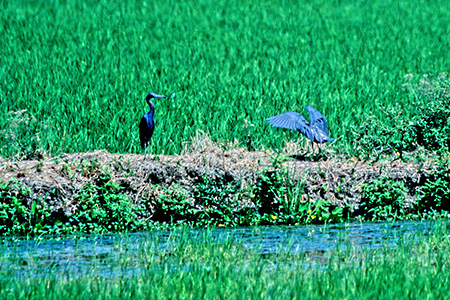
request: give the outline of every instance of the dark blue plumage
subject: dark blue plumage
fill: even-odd
[[[144,150],[146,149],[151,138],[153,134],[155,124],[154,121],[154,105],[152,101],[150,100],[153,98],[163,98],[166,96],[158,95],[153,93],[149,93],[146,98],[146,100],[150,107],[150,111],[144,114],[142,118],[141,119],[139,126],[139,131],[141,148]]]
[[[309,122],[300,114],[296,112],[289,112],[272,117],[268,118],[267,120],[272,126],[295,130],[298,130],[302,134],[308,138],[312,143],[316,142],[321,144],[327,142],[332,142],[335,140],[328,137],[328,131],[326,118],[322,114],[312,107],[310,106],[306,107],[309,112],[311,121]]]

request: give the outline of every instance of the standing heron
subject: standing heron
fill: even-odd
[[[327,142],[332,142],[335,140],[328,137],[328,131],[326,118],[322,114],[312,107],[310,106],[305,108],[309,111],[310,117],[310,123],[299,113],[295,112],[289,112],[268,118],[267,119],[268,123],[276,127],[284,128],[294,130],[298,130],[301,134],[305,136],[311,141],[314,153],[314,141],[321,144]]]
[[[139,131],[141,147],[144,151],[148,146],[149,142],[153,134],[155,124],[154,121],[154,105],[151,99],[156,98],[164,98],[166,97],[162,95],[158,95],[154,93],[149,93],[146,97],[147,102],[150,107],[150,111],[144,114],[142,118],[141,119],[139,126]]]

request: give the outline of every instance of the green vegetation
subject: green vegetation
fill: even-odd
[[[364,188],[363,202],[361,210],[365,212],[364,218],[371,220],[379,219],[384,220],[394,218],[405,218],[406,216],[405,199],[408,192],[403,181],[396,181],[387,177],[381,177],[378,179],[374,180]]]
[[[369,115],[368,119],[358,126],[353,127],[358,155],[362,156],[365,160],[376,161],[382,158],[389,158],[415,161],[421,168],[426,161],[436,166],[435,172],[417,187],[417,200],[412,206],[405,203],[408,192],[405,181],[390,179],[386,177],[377,179],[364,187],[364,193],[363,206],[354,213],[363,215],[363,219],[394,219],[449,217],[450,207],[450,176],[450,80],[447,73],[442,73],[437,75],[407,76],[408,82],[403,85],[416,101],[415,105],[411,110],[410,115],[403,109],[398,106],[387,108],[380,107],[388,117],[387,121],[377,118],[373,115]]]
[[[301,180],[295,181],[287,168],[280,164],[286,159],[279,155],[273,158],[273,166],[265,168],[255,184],[242,187],[239,182],[227,181],[225,177],[214,177],[204,176],[203,181],[194,185],[193,203],[188,201],[186,192],[177,188],[165,191],[158,201],[157,208],[151,220],[168,224],[183,224],[197,227],[210,226],[223,226],[282,225],[286,225],[337,222],[344,220],[343,209],[339,207],[333,207],[326,201],[320,200],[312,203],[307,195],[303,193],[303,185]]]
[[[309,197],[303,190],[304,185],[301,179],[294,180],[296,175],[288,168],[282,165],[282,162],[286,161],[286,157],[278,155],[272,158],[272,164],[271,168],[266,168],[257,182],[255,192],[256,196],[255,198],[259,208],[258,211],[262,216],[262,220],[266,223],[273,224],[299,224],[322,223],[335,222],[344,221],[343,210],[341,207],[332,207],[327,201],[319,200],[312,204]]]
[[[70,210],[64,207],[68,205],[64,201],[57,207],[52,207],[52,192],[43,199],[30,196],[31,191],[15,180],[0,185],[0,236],[25,235],[36,236],[50,234],[96,233],[141,231],[156,228],[179,227],[232,227],[239,226],[274,225],[325,224],[352,220],[381,221],[434,219],[450,217],[450,209],[448,201],[450,194],[449,166],[443,163],[418,186],[411,189],[401,177],[396,179],[385,176],[381,176],[363,184],[361,202],[358,207],[345,207],[335,206],[320,198],[312,202],[306,190],[304,181],[283,163],[288,159],[284,156],[277,154],[272,157],[272,165],[263,169],[253,184],[234,181],[224,175],[205,175],[189,189],[175,184],[163,189],[156,185],[152,186],[155,195],[141,198],[133,198],[127,185],[114,182],[106,169],[102,171],[95,168],[95,162],[86,162],[78,166],[83,171],[89,172],[90,168],[94,168],[97,173],[94,182],[88,182],[74,194],[74,205]],[[410,194],[413,190],[416,194],[412,203]],[[326,191],[326,186],[321,186],[321,190]]]
[[[445,211],[450,212],[450,167],[448,159],[447,161],[441,161],[436,172],[434,172],[433,177],[425,182],[424,186],[421,191],[421,196],[419,204],[420,210],[424,213],[432,213],[435,211]]]
[[[436,165],[435,171],[417,186],[413,196],[407,182],[385,176],[364,184],[361,207],[336,207],[321,198],[312,203],[304,182],[283,164],[283,156],[274,156],[272,165],[259,174],[252,186],[231,181],[225,176],[204,176],[190,193],[177,186],[159,190],[156,199],[135,200],[126,193],[128,187],[115,183],[105,170],[94,183],[87,183],[76,192],[73,208],[53,207],[57,191],[53,191],[46,197],[29,199],[30,190],[16,181],[0,182],[0,234],[33,236],[84,232],[95,233],[134,231],[170,226],[189,227],[329,223],[352,219],[375,220],[425,219],[450,216],[450,87],[448,50],[450,46],[450,2],[427,0],[322,1],[154,0],[107,1],[103,0],[3,0],[0,6],[0,156],[15,159],[39,158],[66,153],[104,149],[114,153],[139,153],[138,124],[140,118],[148,109],[144,99],[148,91],[163,94],[168,98],[156,102],[156,128],[149,151],[155,155],[179,153],[200,129],[216,143],[238,142],[249,150],[282,149],[288,141],[299,138],[299,133],[272,128],[264,121],[267,117],[287,111],[298,111],[306,116],[306,105],[314,106],[327,117],[331,137],[337,139],[331,152],[342,157],[354,157],[372,162],[388,158]],[[111,263],[112,277],[104,278],[94,263],[86,273],[59,273],[31,265],[29,274],[13,275],[10,266],[24,264],[23,258],[0,256],[1,299],[253,299],[445,299],[449,296],[450,237],[445,225],[432,234],[402,237],[398,244],[364,250],[349,246],[324,253],[317,261],[307,254],[291,254],[287,248],[272,255],[263,255],[231,240],[219,241],[210,236],[173,238],[165,249],[153,241],[142,241],[138,255],[128,255],[124,245],[117,245],[117,259]],[[90,173],[93,166],[80,166]],[[129,274],[129,266],[140,270]],[[72,169],[61,170],[71,176]],[[407,203],[414,195],[416,203]]]
[[[49,199],[35,199],[30,204],[29,189],[14,180],[0,185],[0,235],[29,235],[85,233],[97,233],[135,231],[164,227],[183,226],[193,227],[220,226],[232,227],[236,226],[261,225],[303,224],[337,222],[344,220],[343,208],[330,206],[327,201],[319,200],[312,204],[307,195],[303,193],[303,185],[301,180],[295,182],[288,169],[280,163],[286,159],[279,155],[273,157],[273,165],[265,169],[258,178],[255,185],[242,186],[239,182],[231,181],[224,177],[204,176],[202,181],[195,184],[192,193],[176,185],[162,191],[154,203],[151,199],[134,201],[125,195],[127,188],[112,181],[107,171],[100,173],[94,183],[87,182],[74,197],[75,207],[70,211],[64,210],[62,206],[58,209],[50,209]],[[92,162],[78,166],[83,170],[93,166],[96,162]]]
[[[0,156],[17,158],[39,158],[62,153],[103,149],[113,152],[139,152],[137,123],[147,108],[143,97],[151,91],[167,95],[167,99],[156,101],[156,130],[149,150],[155,154],[178,154],[200,129],[216,142],[238,142],[250,149],[281,149],[287,140],[297,139],[298,133],[271,129],[265,122],[266,117],[289,110],[305,113],[307,104],[316,107],[327,117],[331,136],[338,139],[332,152],[371,161],[387,158],[437,163],[436,172],[417,188],[417,203],[407,206],[408,196],[405,182],[388,178],[379,178],[364,186],[363,204],[354,212],[349,208],[334,207],[321,199],[311,202],[302,182],[275,158],[273,166],[261,173],[253,186],[244,186],[220,176],[205,177],[196,184],[193,195],[173,187],[162,192],[154,204],[137,202],[124,194],[124,188],[110,181],[107,175],[97,183],[84,186],[76,195],[77,205],[74,212],[52,210],[47,199],[23,200],[29,191],[13,182],[1,184],[0,233],[5,234],[36,234],[56,232],[97,232],[142,230],[157,224],[186,224],[190,226],[229,226],[267,224],[299,224],[337,222],[349,217],[360,217],[366,220],[412,219],[445,216],[449,213],[450,80],[444,71],[450,69],[447,59],[450,5],[439,1],[398,1],[380,0],[368,2],[342,1],[231,1],[131,1],[112,3],[105,1],[35,1],[3,1],[0,13],[0,143]]]
[[[448,281],[450,274],[450,239],[447,226],[436,222],[434,231],[408,234],[395,238],[395,243],[386,242],[380,247],[362,247],[348,242],[338,243],[336,248],[322,253],[294,252],[286,244],[270,254],[259,253],[258,247],[249,248],[237,238],[219,238],[212,234],[186,234],[174,232],[165,240],[162,233],[140,239],[130,253],[126,239],[114,244],[114,252],[98,254],[98,259],[81,269],[74,268],[61,273],[51,266],[43,267],[38,257],[33,259],[33,252],[27,259],[29,265],[23,266],[24,258],[12,254],[0,256],[1,299],[270,299],[443,299],[447,299],[450,292]],[[17,276],[13,271],[25,271]],[[92,254],[98,253],[94,247]],[[107,263],[106,273],[104,268]]]
[[[42,230],[47,225],[42,226],[51,213],[44,205],[43,201],[35,201],[30,205],[21,199],[30,191],[21,185],[12,181],[8,183],[2,183],[0,186],[0,232],[2,235],[21,234],[32,232],[36,229]]]
[[[105,181],[94,185],[87,183],[75,197],[77,204],[75,212],[66,212],[61,208],[57,210],[51,209],[48,199],[37,199],[29,205],[26,195],[29,191],[20,184],[13,181],[0,185],[0,235],[31,235],[54,234],[63,234],[80,232],[89,233],[100,233],[111,232],[144,230],[149,228],[151,224],[146,221],[149,215],[149,211],[144,203],[133,202],[120,192],[123,188],[104,177]]]
[[[171,154],[180,152],[183,146],[198,130],[204,131],[216,142],[237,140],[257,149],[283,147],[285,140],[299,137],[295,132],[272,130],[265,122],[266,117],[287,111],[297,111],[305,114],[307,104],[316,107],[328,118],[331,136],[338,139],[336,145],[341,149],[352,148],[354,141],[349,129],[351,125],[360,125],[371,113],[386,125],[390,119],[377,106],[389,107],[397,103],[407,117],[414,113],[409,109],[415,100],[401,90],[406,74],[438,73],[450,69],[450,60],[446,59],[449,46],[450,4],[442,1],[321,1],[235,1],[231,0],[171,1],[164,0],[112,2],[100,0],[28,1],[2,1],[0,13],[0,133],[0,155],[25,157],[102,149],[112,152],[140,152],[137,127],[140,116],[148,109],[143,99],[150,90],[167,95],[167,99],[156,102],[156,128],[150,151],[157,154]],[[426,127],[435,120],[425,119],[416,125]],[[428,133],[423,133],[424,144],[428,139]],[[249,132],[247,124],[255,124]]]
[[[413,152],[413,158],[417,160],[424,159],[424,153],[431,154],[433,158],[443,162],[447,161],[450,148],[450,79],[447,73],[441,73],[437,75],[407,76],[407,81],[404,85],[404,89],[408,91],[416,102],[412,109],[406,111],[397,105],[392,107],[379,107],[386,114],[387,120],[382,119],[369,114],[367,120],[358,126],[353,126],[353,133],[359,155],[367,160],[373,158],[377,160],[388,155],[394,154],[399,158],[404,159],[404,155]]]

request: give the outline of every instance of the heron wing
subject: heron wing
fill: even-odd
[[[305,108],[309,111],[310,117],[311,127],[315,127],[321,130],[325,135],[326,136],[328,136],[328,131],[326,118],[318,111],[312,107],[310,106],[309,106]]]
[[[311,132],[311,127],[309,123],[307,122],[305,118],[301,117],[303,119],[298,121],[297,124],[297,128],[296,128],[299,132],[305,136],[312,142],[314,142],[314,136],[312,130]]]
[[[141,148],[144,149],[148,146],[147,145],[153,134],[154,128],[154,123],[148,117],[146,113],[141,119],[139,126],[139,132],[140,138]]]
[[[306,119],[298,113],[294,112],[288,112],[283,114],[282,114],[268,118],[267,119],[268,123],[272,125],[272,126],[289,129],[293,130],[297,130],[297,123],[300,122],[305,122],[307,123]]]
[[[313,142],[314,138],[311,131],[309,124],[305,118],[300,114],[296,112],[289,112],[282,114],[266,119],[272,126],[289,129],[297,130]]]
[[[316,142],[320,143],[335,141],[333,139],[329,138],[328,137],[325,133],[324,131],[319,128],[315,126],[312,126],[311,129],[313,135]]]

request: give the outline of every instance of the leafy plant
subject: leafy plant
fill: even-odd
[[[262,222],[275,224],[280,222],[280,220],[291,220],[294,224],[300,216],[308,207],[300,200],[303,190],[303,185],[300,181],[296,184],[293,179],[294,174],[290,174],[287,168],[282,164],[290,158],[279,154],[271,155],[271,166],[265,167],[257,181],[254,192],[255,196],[254,200],[259,213],[262,217]]]
[[[403,112],[397,105],[383,110],[384,114],[388,117],[385,119],[381,119],[372,115],[366,116],[364,121],[358,126],[352,126],[354,140],[357,153],[366,160],[373,158],[376,162],[383,156],[395,154],[402,158],[404,152],[414,150],[416,146],[414,133],[414,129],[410,120],[403,118]]]
[[[93,232],[97,233],[102,232],[115,231],[132,231],[145,229],[148,225],[146,221],[148,214],[143,203],[133,203],[121,192],[123,188],[119,185],[109,180],[106,180],[99,186],[88,183],[83,187],[75,197],[79,203],[75,212],[68,217],[68,222],[72,227],[74,231]]]
[[[205,175],[200,182],[196,183],[192,195],[192,200],[187,200],[187,191],[178,187],[174,187],[164,190],[157,201],[152,218],[153,221],[161,222],[171,224],[182,224],[192,226],[225,226],[248,225],[257,223],[255,219],[257,218],[255,208],[251,206],[242,205],[241,201],[245,193],[240,187],[237,182],[229,181],[222,177],[217,176],[215,177]]]
[[[404,182],[401,180],[395,180],[387,176],[383,176],[373,180],[364,186],[361,206],[355,214],[360,214],[367,220],[383,220],[402,219],[408,214],[404,204],[406,196],[408,192]]]
[[[278,154],[272,157],[272,166],[264,169],[256,185],[255,195],[256,193],[255,201],[258,211],[261,215],[261,222],[269,224],[296,224],[321,223],[333,221],[335,222],[343,220],[343,209],[339,207],[331,207],[329,202],[319,199],[312,203],[309,196],[303,193],[304,183],[300,179],[294,180],[295,174],[293,174],[282,164],[289,159]]]
[[[52,222],[52,216],[50,208],[47,205],[45,199],[37,199],[31,202],[27,201],[25,196],[31,191],[18,182],[14,181],[0,184],[0,234],[5,235],[12,235],[39,234],[48,230]]]
[[[157,200],[153,212],[151,219],[154,221],[162,223],[174,224],[183,223],[187,225],[193,225],[196,220],[196,210],[186,198],[188,192],[176,186],[171,188],[164,190]]]
[[[35,158],[39,159],[45,156],[45,152],[48,148],[46,144],[47,135],[51,126],[47,125],[52,121],[38,121],[30,112],[25,109],[15,111],[8,112],[5,122],[4,129],[0,131],[0,144],[8,143],[8,145],[5,149],[5,154],[9,156],[15,156],[24,159],[31,159]]]
[[[422,213],[427,212],[431,212],[435,211],[439,213],[443,211],[450,212],[450,168],[448,159],[439,161],[437,169],[424,184],[421,188],[417,205],[418,210]]]
[[[411,116],[408,117],[404,110],[398,105],[385,108],[379,107],[388,118],[381,119],[369,114],[364,116],[365,120],[360,125],[351,127],[355,143],[355,150],[367,160],[373,157],[377,160],[384,155],[396,155],[402,159],[404,152],[410,152],[422,147],[429,151],[435,151],[440,156],[448,154],[450,149],[450,81],[446,73],[442,73],[437,76],[423,75],[417,83],[413,81],[414,76],[407,75],[408,82],[404,85],[410,93],[414,99],[415,103]]]
[[[200,220],[204,220],[204,225],[222,225],[231,226],[239,224],[240,207],[239,200],[237,196],[240,189],[237,182],[232,181],[227,182],[225,178],[221,177],[214,179],[209,176],[204,176],[202,182],[195,184],[194,191],[194,197],[198,211],[196,216]]]
[[[424,104],[417,107],[417,116],[414,123],[415,135],[417,140],[417,144],[422,146],[429,150],[433,150],[439,153],[444,153],[450,151],[450,81],[447,73],[442,73],[437,76],[432,76],[427,74],[422,76],[419,83],[410,85],[411,89],[417,89],[419,94],[419,98],[423,99]]]

